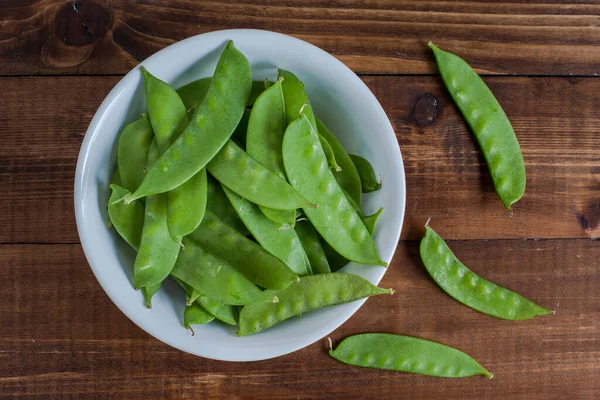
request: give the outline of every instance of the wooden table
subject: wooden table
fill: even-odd
[[[600,399],[600,247],[600,142],[600,5],[554,0],[505,2],[378,0],[115,1],[7,1],[0,4],[0,283],[0,398],[243,398],[570,399]],[[112,303],[94,278],[79,244],[73,212],[73,180],[79,148],[88,125],[101,101],[126,72],[162,47],[196,34],[225,28],[256,28],[288,33],[325,49],[352,68],[377,96],[393,124],[404,159],[407,176],[407,211],[401,241],[382,285],[397,289],[397,295],[373,298],[331,336],[334,343],[351,334],[374,331],[400,333],[435,340],[465,350],[497,375],[493,380],[478,377],[450,380],[345,366],[328,357],[324,340],[287,356],[254,363],[226,363],[190,356],[157,341],[129,321]],[[482,74],[510,118],[521,142],[528,175],[527,192],[511,213],[504,209],[493,189],[487,169],[471,133],[443,87],[426,42],[430,40],[464,57]],[[418,256],[418,244],[429,216],[459,258],[478,273],[556,311],[556,315],[520,322],[498,320],[474,311],[449,298],[430,280]],[[427,92],[436,99],[439,115],[428,127],[423,113],[413,111],[434,106]]]

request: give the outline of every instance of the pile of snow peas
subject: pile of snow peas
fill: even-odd
[[[134,287],[142,290],[148,308],[165,279],[170,277],[179,283],[187,296],[183,321],[186,328],[216,320],[239,327],[239,336],[257,333],[291,317],[316,309],[392,292],[378,287],[359,276],[336,271],[349,261],[386,267],[371,237],[382,210],[367,217],[360,207],[363,192],[376,191],[382,187],[370,163],[361,157],[348,154],[339,141],[315,116],[303,84],[292,72],[280,70],[275,81],[253,82],[249,61],[230,41],[221,54],[213,76],[195,81],[176,90],[141,66],[148,112],[124,128],[118,140],[118,165],[112,180],[108,210],[111,224],[123,239],[137,251],[133,267]]]

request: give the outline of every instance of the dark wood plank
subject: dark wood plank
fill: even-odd
[[[600,64],[598,16],[600,5],[553,1],[533,2],[442,1],[340,0],[325,2],[319,0],[171,1],[74,1],[53,0],[41,2],[4,1],[0,7],[4,22],[0,27],[0,75],[56,74],[123,74],[150,55],[170,44],[194,35],[219,29],[246,28],[271,30],[295,36],[308,41],[333,54],[357,72],[418,74],[434,72],[433,59],[425,44],[431,40],[462,55],[482,72],[509,74],[557,74],[597,75]]]
[[[600,144],[598,140],[600,80],[589,78],[534,78],[490,77],[486,79],[511,119],[519,137],[527,165],[528,187],[524,198],[515,205],[512,217],[502,205],[494,191],[484,162],[472,136],[438,77],[376,77],[363,78],[379,99],[393,124],[403,153],[407,177],[407,213],[402,238],[419,239],[421,229],[428,217],[452,239],[531,238],[600,238]],[[72,195],[75,166],[82,139],[95,110],[119,77],[48,77],[44,78],[0,78],[4,92],[0,99],[2,138],[0,142],[0,210],[0,243],[40,242],[45,243],[78,242],[74,221]],[[439,115],[430,126],[418,126],[413,112],[415,103],[419,104],[418,111],[433,105],[432,98],[422,96],[427,92],[436,99]],[[425,116],[419,112],[416,118],[423,124]]]
[[[328,357],[326,340],[322,340],[298,352],[276,359],[244,364],[213,361],[185,354],[155,340],[134,325],[114,306],[98,284],[87,264],[79,245],[0,245],[0,282],[4,283],[0,301],[0,397],[57,399],[62,398],[271,398],[284,399],[345,398],[392,398],[447,399],[483,398],[488,399],[525,398],[530,399],[592,399],[600,390],[600,319],[599,275],[597,261],[600,257],[598,242],[588,239],[533,241],[529,240],[455,241],[449,243],[458,256],[476,272],[557,311],[555,315],[519,322],[497,320],[464,307],[443,293],[428,276],[419,260],[417,242],[405,242],[400,245],[381,286],[397,288],[395,296],[381,296],[370,300],[345,324],[330,335],[335,344],[350,334],[375,331],[406,334],[438,341],[457,347],[471,354],[497,376],[492,380],[478,377],[456,380],[432,378],[345,366]],[[452,229],[442,228],[441,234],[450,234]]]

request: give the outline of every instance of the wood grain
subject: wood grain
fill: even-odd
[[[314,399],[397,398],[399,392],[403,398],[492,399],[520,398],[535,399],[592,399],[600,390],[600,381],[595,379],[600,371],[600,298],[598,294],[600,248],[594,240],[574,240],[542,240],[455,241],[448,243],[458,256],[476,272],[557,311],[555,315],[516,323],[492,318],[463,306],[444,294],[428,276],[419,260],[417,242],[405,242],[400,245],[381,285],[396,288],[396,295],[372,298],[345,324],[330,335],[335,344],[348,335],[372,331],[400,333],[439,341],[459,348],[471,354],[496,375],[492,381],[480,377],[450,380],[350,367],[328,358],[326,341],[320,341],[296,353],[275,359],[248,364],[211,361],[185,354],[152,338],[134,325],[114,306],[98,284],[87,264],[79,245],[0,245],[0,281],[5,282],[0,301],[0,398],[64,398],[67,392],[71,398],[241,398]]]
[[[493,188],[486,165],[468,128],[437,77],[375,76],[363,79],[378,98],[394,126],[404,159],[407,178],[407,209],[402,239],[417,239],[426,220],[432,216],[435,228],[446,230],[448,239],[573,238],[600,238],[600,144],[598,140],[600,80],[589,78],[536,78],[490,77],[486,80],[507,112],[519,137],[526,163],[528,182],[526,194],[514,207],[512,215],[503,206]],[[32,78],[0,78],[4,93],[0,100],[3,139],[0,143],[0,179],[3,189],[0,193],[0,243],[78,243],[73,212],[73,180],[76,161],[84,133],[99,104],[120,78],[116,77],[36,77]],[[436,102],[439,114],[429,126],[420,126],[422,114]],[[414,113],[415,103],[419,114]]]
[[[0,27],[0,75],[59,74],[123,74],[150,55],[172,43],[197,34],[223,29],[239,28],[264,29],[292,35],[314,44],[333,54],[359,73],[429,74],[435,71],[433,59],[425,44],[430,40],[463,56],[481,72],[506,74],[571,75],[597,75],[600,65],[600,53],[595,49],[600,43],[600,5],[538,1],[491,2],[483,1],[340,0],[324,2],[319,0],[173,1],[85,1],[45,0],[34,2],[3,1],[0,7],[3,23]]]

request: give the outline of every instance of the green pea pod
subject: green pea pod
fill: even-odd
[[[146,97],[148,108],[148,113],[160,154],[164,153],[189,123],[186,108],[175,90],[165,82],[155,77],[143,67],[140,67],[144,77]],[[207,200],[207,193],[206,170],[203,168],[188,180],[168,193],[168,224],[170,233],[176,241],[180,242],[182,237],[187,235],[197,228],[204,214]]]
[[[330,166],[334,171],[338,172],[342,171],[342,169],[337,162],[331,146],[327,140],[321,135],[319,135],[319,139],[323,148],[325,154],[327,159]]]
[[[184,309],[184,325],[187,329],[191,329],[191,325],[200,325],[208,323],[214,320],[214,316],[205,310],[197,303],[194,303]]]
[[[287,123],[288,125],[300,117],[300,112],[302,111],[316,131],[316,120],[305,89],[304,84],[300,81],[298,77],[289,71],[279,69],[278,74],[278,79],[282,81],[282,85]]]
[[[122,238],[133,248],[137,250],[141,240],[142,231],[144,223],[144,205],[140,202],[134,203],[127,205],[120,203],[113,204],[111,200],[121,198],[128,193],[127,189],[123,188],[117,184],[113,183],[110,187],[112,191],[108,206],[108,212],[111,223]]]
[[[223,185],[252,202],[266,207],[283,210],[292,210],[303,207],[314,207],[315,205],[309,202],[304,198],[291,186],[286,181],[269,170],[253,159],[230,139],[221,150],[211,161],[207,167],[208,171]]]
[[[494,376],[470,356],[454,348],[434,342],[413,337],[392,334],[378,333],[368,333],[348,337],[341,342],[335,350],[331,349],[329,353],[333,358],[346,364],[364,367],[398,371],[433,376],[449,378],[458,378],[479,375],[484,375],[490,379]]]
[[[186,250],[181,251],[171,274],[176,278],[202,293],[227,304],[242,305],[268,300],[261,291],[245,277],[227,262],[209,253],[194,241],[187,237],[182,240]]]
[[[207,296],[201,293],[196,301],[207,311],[211,314],[217,319],[221,321],[230,325],[237,325],[239,317],[238,311],[236,306],[225,304]]]
[[[367,229],[371,235],[372,237],[373,235],[379,218],[385,209],[379,207],[378,211],[373,214],[368,216],[364,216],[362,219]]]
[[[141,183],[135,192],[125,197],[124,201],[127,203],[148,195],[166,192],[179,186],[200,171],[219,151],[227,142],[242,117],[251,87],[251,72],[249,63],[242,53],[238,51],[230,40],[218,61],[213,80],[203,101],[197,108],[192,119],[181,134],[173,143],[148,170]]]
[[[478,311],[498,318],[510,320],[525,320],[541,315],[551,314],[552,311],[537,305],[519,294],[499,286],[480,277],[471,271],[459,261],[441,237],[432,228],[426,227],[426,234],[420,243],[420,252],[422,260],[428,272],[439,286],[448,294],[460,302]]]
[[[214,213],[217,217],[244,236],[246,236],[250,233],[229,201],[223,190],[221,184],[208,174],[208,198],[207,209]]]
[[[122,184],[120,185],[129,191],[134,190],[140,183],[144,177],[149,150],[153,139],[153,132],[147,114],[143,113],[141,118],[131,123],[124,128],[119,138],[117,153],[119,174]]]
[[[317,134],[312,127],[307,117],[303,114],[302,118],[298,119],[288,126],[284,137],[283,148],[283,159],[288,178],[293,187],[308,200],[319,205],[318,209],[308,208],[303,209],[308,218],[324,239],[339,253],[343,256],[358,263],[387,266],[380,257],[373,241],[363,222],[346,197],[342,189],[335,179],[329,167]]]
[[[191,238],[205,248],[210,249],[211,253],[233,266],[255,284],[268,289],[278,289],[285,288],[298,279],[297,275],[284,263],[276,257],[269,253],[256,243],[242,235],[219,219],[213,212],[207,211],[204,219],[198,228],[191,234]],[[215,298],[217,297],[205,291],[203,292]]]
[[[177,92],[184,104],[187,110],[190,110],[195,108],[201,104],[209,88],[213,78],[207,77],[209,78],[202,78],[191,82],[177,89]],[[250,93],[245,106],[251,107],[254,103],[256,99],[265,89],[263,81],[253,81],[252,84]]]
[[[382,182],[378,181],[372,166],[369,161],[357,155],[350,154],[350,157],[356,168],[359,174],[361,182],[362,192],[367,193],[379,190],[382,186]]]
[[[302,221],[297,223],[295,229],[309,261],[313,273],[316,274],[330,273],[331,271],[327,258],[322,246],[317,232],[309,221]]]
[[[158,283],[159,284],[143,287],[142,289],[145,301],[146,307],[148,308],[152,308],[152,304],[151,300],[155,294],[159,291],[162,285],[162,282]]]
[[[251,113],[248,125],[246,150],[248,155],[281,178],[285,180],[285,173],[281,153],[282,141],[286,126],[286,117],[282,86],[282,81],[280,78],[276,83],[269,87],[257,98]],[[296,210],[276,210],[261,206],[260,207],[264,214],[273,221],[283,224],[295,225]]]
[[[232,135],[232,140],[242,148],[246,148],[246,143],[247,129],[249,121],[251,111],[245,108],[242,118],[235,129]]]
[[[325,307],[345,303],[375,295],[388,294],[393,294],[393,290],[380,288],[372,284],[367,280],[357,275],[341,273],[333,273],[308,276],[302,278],[285,289],[265,291],[268,295],[277,297],[278,303],[258,303],[247,305],[240,312],[238,336],[245,336],[260,332],[278,323],[294,316]]]
[[[177,242],[173,240],[169,232],[167,218],[167,198],[166,194],[160,194],[147,197],[146,201],[144,222],[140,245],[136,257],[134,267],[134,285],[136,289],[144,287],[157,285],[167,277],[175,264],[179,251],[180,246]],[[158,157],[159,151],[154,141],[150,148],[148,159],[148,166],[152,165]]]
[[[316,124],[318,133],[325,138],[331,147],[337,163],[340,167],[342,171],[335,171],[334,176],[338,183],[350,196],[357,204],[361,204],[362,198],[362,189],[360,176],[351,158],[337,138],[321,121],[317,119]]]
[[[486,160],[496,190],[502,202],[508,209],[524,195],[526,184],[526,175],[523,157],[517,137],[507,116],[489,88],[474,70],[461,58],[453,54],[440,49],[429,41],[429,46],[433,51],[443,81],[448,91],[472,130]]]
[[[225,193],[236,211],[253,236],[262,247],[285,263],[292,271],[301,276],[309,275],[309,266],[306,262],[307,260],[299,238],[294,229],[280,229],[279,224],[275,223],[265,216],[257,206],[228,189],[224,188]]]
[[[171,277],[180,284],[180,285],[184,290],[186,294],[186,306],[190,305],[197,300],[202,293],[196,289],[176,277],[172,274],[171,273]]]

